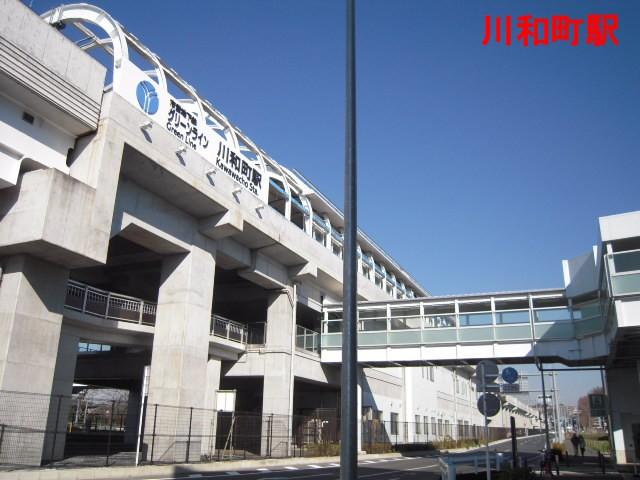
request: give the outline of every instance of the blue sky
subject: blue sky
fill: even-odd
[[[363,0],[358,2],[358,72],[359,224],[431,293],[446,294],[562,286],[561,259],[583,254],[598,238],[597,216],[639,209],[640,3],[635,0],[618,1],[560,0],[401,1]],[[342,0],[225,0],[182,2],[95,1],[162,58],[280,163],[305,173],[337,206],[342,204],[344,88],[344,9]],[[560,44],[538,47],[482,45],[485,15],[531,15],[543,17],[561,13],[584,19],[588,13],[618,13],[620,46],[586,46],[584,25],[579,47]],[[40,13],[60,3],[47,0],[33,0],[33,8]]]

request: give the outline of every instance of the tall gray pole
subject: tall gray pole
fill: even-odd
[[[541,378],[543,401],[543,410],[545,430],[545,442],[546,450],[549,450],[551,446],[550,442],[549,433],[548,415],[546,397],[546,392],[544,374],[544,370],[542,362],[540,362],[539,369],[541,373]]]
[[[556,380],[556,372],[552,372],[552,384],[554,399],[554,406],[555,414],[554,412],[555,419],[555,423],[556,441],[561,441],[560,418],[558,392]]]
[[[485,364],[480,362],[482,385],[483,415],[484,419],[485,450],[485,452],[486,479],[491,480],[491,466],[490,462],[489,439],[488,423],[487,412],[486,398],[487,393],[486,388],[487,379],[485,373]]]
[[[357,176],[356,133],[356,82],[355,59],[355,0],[347,0],[346,83],[346,113],[344,207],[345,234],[344,239],[343,283],[342,361],[341,394],[341,431],[340,480],[351,480],[357,478],[357,425],[359,414],[357,410],[357,263],[356,249],[357,229]]]

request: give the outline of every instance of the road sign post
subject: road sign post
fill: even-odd
[[[494,386],[498,387],[499,392],[499,386],[494,383],[499,374],[497,366],[495,362],[488,360],[481,360],[478,364],[476,372],[482,388],[482,395],[478,402],[478,408],[484,416],[485,452],[486,476],[487,480],[491,480],[491,471],[489,445],[488,424],[488,417],[496,415],[500,408],[500,401],[498,397],[488,392],[488,390],[495,390]]]

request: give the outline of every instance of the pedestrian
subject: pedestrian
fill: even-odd
[[[580,449],[582,458],[584,458],[585,451],[586,447],[586,444],[585,439],[582,433],[581,433],[578,438],[579,444]]]
[[[577,456],[578,454],[579,439],[577,434],[574,432],[570,440],[574,450],[574,456]]]

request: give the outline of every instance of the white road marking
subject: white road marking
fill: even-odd
[[[369,464],[376,463],[375,461],[371,460],[365,460],[361,463]]]
[[[426,466],[422,466],[405,469],[409,471],[414,470],[426,469],[431,468],[435,468],[439,466],[437,465],[430,465]]]
[[[284,468],[288,470],[298,470],[298,468],[297,467],[289,466],[285,466]]]
[[[318,465],[311,464],[306,466],[314,469],[318,469],[322,468],[322,467]]]
[[[202,477],[202,474],[192,474],[188,476],[192,478],[197,477]]]
[[[329,466],[334,467],[338,467],[341,466],[337,463],[330,463]]]
[[[261,468],[258,468],[257,471],[262,471],[267,472],[271,471],[267,468],[263,468],[265,467]]]

